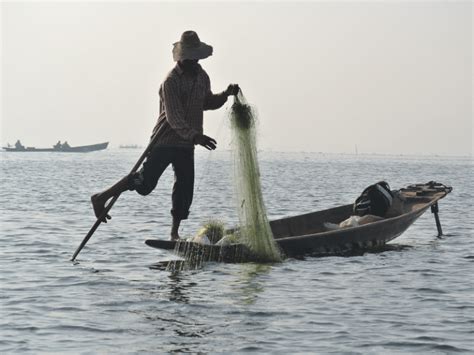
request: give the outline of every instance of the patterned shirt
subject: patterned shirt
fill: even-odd
[[[161,86],[159,91],[160,101],[160,114],[153,133],[158,132],[157,146],[177,146],[194,147],[193,141],[196,136],[203,133],[203,110],[219,109],[227,100],[227,95],[223,92],[219,94],[213,94],[211,91],[209,76],[198,63],[197,75],[184,72],[178,63],[174,69],[170,72]]]

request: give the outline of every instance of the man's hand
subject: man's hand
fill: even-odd
[[[194,144],[198,144],[204,147],[209,150],[215,150],[217,142],[212,138],[202,134],[198,134],[193,140]]]
[[[240,90],[240,88],[238,84],[230,84],[226,90],[225,93],[227,96],[236,95],[237,95]]]

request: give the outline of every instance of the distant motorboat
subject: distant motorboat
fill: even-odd
[[[106,142],[97,144],[81,146],[72,147],[67,144],[67,141],[63,144],[58,143],[51,148],[44,148],[26,147],[22,145],[18,141],[15,147],[8,146],[2,148],[9,152],[69,152],[90,152],[94,151],[103,150],[108,147],[109,142]]]
[[[140,149],[144,147],[138,145],[134,144],[135,145],[119,145],[119,148],[122,149]]]

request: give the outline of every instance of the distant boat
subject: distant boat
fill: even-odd
[[[120,145],[119,148],[122,149],[140,149],[144,147],[134,144],[136,145]]]
[[[108,147],[109,142],[104,142],[106,143],[101,143],[97,144],[81,146],[72,147],[66,144],[57,144],[52,148],[45,148],[25,147],[20,144],[16,144],[15,147],[8,146],[2,148],[9,152],[72,152],[70,153],[77,152],[90,152],[94,151],[103,150]]]

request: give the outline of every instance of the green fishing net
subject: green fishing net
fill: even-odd
[[[234,180],[240,227],[239,234],[241,239],[261,261],[281,261],[281,254],[274,240],[270,225],[268,220],[261,190],[260,175],[257,156],[256,133],[256,112],[248,103],[240,90],[229,112],[232,131],[232,140],[234,163]]]
[[[261,190],[260,177],[257,154],[256,135],[256,111],[248,104],[241,92],[234,99],[233,104],[228,112],[231,125],[234,168],[234,179],[235,191],[239,221],[239,226],[225,235],[224,224],[217,220],[211,220],[205,223],[195,237],[191,238],[187,241],[179,241],[176,245],[175,252],[185,259],[170,262],[166,269],[170,271],[176,271],[200,268],[203,262],[216,259],[215,253],[220,249],[210,248],[209,244],[215,244],[224,248],[230,245],[243,243],[250,251],[251,255],[244,256],[243,252],[239,249],[235,249],[235,255],[230,255],[230,260],[237,262],[251,258],[253,261],[272,262],[281,261],[282,256],[279,249],[274,240],[270,225],[268,220]],[[205,245],[199,246],[199,242]]]

